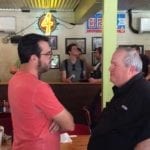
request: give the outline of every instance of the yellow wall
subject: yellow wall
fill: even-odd
[[[103,102],[103,107],[105,106],[106,102],[110,100],[112,96],[112,93],[111,84],[109,80],[109,70],[108,70],[110,65],[111,57],[113,52],[116,48],[117,42],[117,35],[116,31],[117,19],[117,0],[113,0],[110,4],[110,1],[108,0],[104,0],[104,4],[103,13],[104,14],[103,19],[103,52],[104,50],[103,57],[103,82],[102,87],[103,92],[102,96]],[[111,21],[111,26],[110,24]]]

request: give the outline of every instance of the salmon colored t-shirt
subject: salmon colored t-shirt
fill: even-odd
[[[29,73],[23,72],[17,72],[12,78],[9,82],[8,93],[10,106],[11,110],[13,125],[14,138],[13,145],[13,150],[59,150],[60,148],[60,134],[58,133],[52,133],[48,130],[52,122],[53,117],[60,113],[64,108],[60,102],[59,102],[54,93],[49,85],[44,82],[40,81],[37,77]]]

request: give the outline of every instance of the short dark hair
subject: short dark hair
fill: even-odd
[[[100,53],[98,54],[102,54],[102,47],[97,47],[96,49],[95,47],[95,52],[96,50]]]
[[[77,46],[77,44],[73,43],[72,43],[68,45],[66,49],[66,54],[69,54],[69,50],[70,52],[73,46]]]
[[[38,44],[39,41],[44,41],[48,42],[48,37],[41,35],[33,33],[29,34],[27,34],[23,36],[20,40],[18,44],[18,53],[20,60],[21,64],[26,63],[28,62],[31,56],[32,55],[34,54],[38,56],[39,58],[40,56],[40,54],[41,50]]]

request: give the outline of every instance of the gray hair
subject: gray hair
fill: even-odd
[[[125,65],[125,66],[129,67],[130,66],[134,66],[136,71],[139,72],[143,71],[142,70],[142,61],[140,57],[138,52],[137,52],[135,48],[129,47],[119,47],[115,50],[118,51],[125,51],[126,52],[126,56],[124,57],[123,61]]]

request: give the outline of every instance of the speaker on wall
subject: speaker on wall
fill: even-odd
[[[13,35],[10,39],[11,43],[19,43],[20,40],[22,36],[18,35],[14,36]]]

